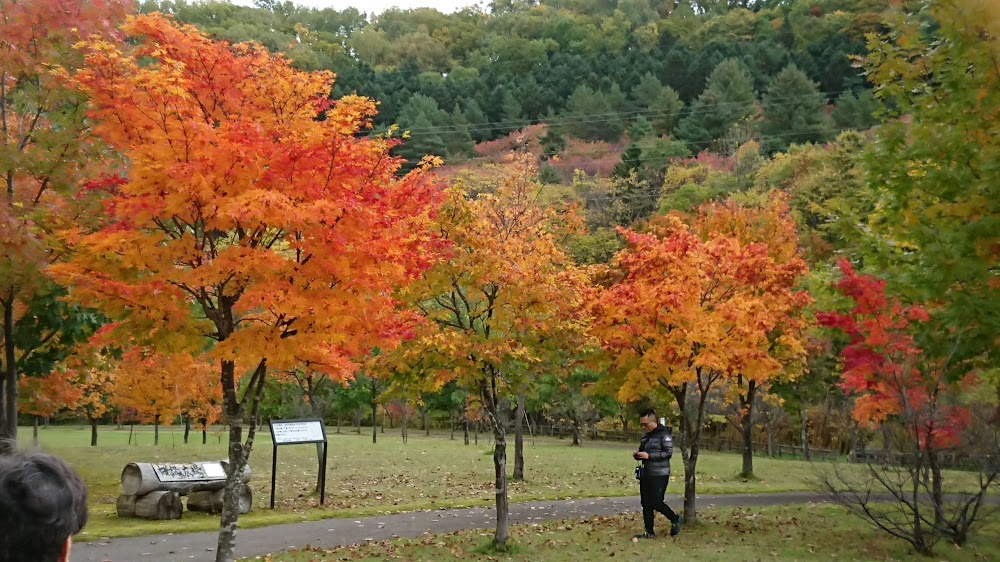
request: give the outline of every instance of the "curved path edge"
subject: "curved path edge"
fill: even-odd
[[[236,558],[254,557],[307,546],[326,548],[399,538],[412,538],[428,533],[438,534],[471,529],[489,529],[495,526],[495,507],[480,507],[403,513],[356,518],[341,518],[237,530]],[[72,559],[77,562],[135,562],[145,559],[168,562],[195,561],[211,561],[215,560],[216,532],[198,532],[103,540],[74,544]],[[510,504],[510,525],[520,525],[563,519],[613,515],[641,510],[639,498],[635,497],[595,498],[535,501]],[[806,492],[789,493],[698,495],[698,508],[781,505],[828,502],[828,495]],[[680,496],[667,495],[667,503],[673,506],[683,505]]]

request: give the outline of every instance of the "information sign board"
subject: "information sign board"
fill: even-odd
[[[286,444],[321,443],[326,441],[324,425],[321,420],[272,420],[270,424],[272,436],[275,444],[281,445]]]
[[[275,501],[278,445],[306,444],[313,443],[322,444],[322,453],[319,463],[320,506],[325,502],[325,493],[327,458],[328,445],[323,421],[319,419],[297,419],[295,420],[270,420],[269,422],[273,445],[271,493],[271,508],[274,509]]]

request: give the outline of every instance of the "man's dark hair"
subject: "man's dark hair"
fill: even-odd
[[[40,452],[14,453],[10,455],[0,455],[0,562],[57,562],[63,554],[67,538],[79,532],[87,522],[87,488],[80,475],[60,458]]]
[[[656,418],[656,414],[653,408],[647,408],[642,411],[639,418],[652,417]]]

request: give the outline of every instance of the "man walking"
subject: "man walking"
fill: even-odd
[[[670,536],[675,537],[681,532],[682,519],[663,501],[671,473],[670,461],[673,451],[672,433],[667,428],[660,424],[654,410],[650,409],[643,412],[639,419],[644,431],[638,451],[633,453],[633,458],[642,462],[639,478],[641,501],[645,532],[635,537],[639,539],[655,538],[654,524],[655,512],[661,513],[671,521]]]

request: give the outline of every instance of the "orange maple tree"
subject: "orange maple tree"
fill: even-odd
[[[0,452],[13,445],[17,435],[17,417],[19,365],[15,350],[15,340],[28,302],[40,293],[53,291],[42,269],[54,259],[49,234],[68,220],[79,218],[72,195],[79,189],[79,182],[104,165],[85,121],[85,101],[82,95],[63,84],[52,71],[53,66],[75,67],[83,60],[70,46],[93,33],[112,38],[117,25],[133,7],[131,0],[0,0],[0,179],[3,194],[0,206],[0,293],[0,341],[4,347],[0,360],[3,381],[0,392]]]
[[[213,365],[186,352],[176,353],[168,356],[143,347],[135,347],[124,352],[113,374],[116,384],[116,389],[111,402],[123,410],[132,409],[141,422],[154,422],[154,446],[159,444],[159,427],[161,422],[169,425],[191,403],[206,392],[213,369]]]
[[[709,392],[735,379],[766,380],[784,373],[787,361],[805,353],[797,331],[780,331],[780,326],[789,326],[791,317],[799,313],[805,297],[794,290],[797,281],[806,270],[805,263],[795,258],[782,264],[767,243],[746,241],[743,217],[753,216],[708,206],[700,211],[693,227],[676,215],[654,218],[647,233],[620,230],[628,245],[613,260],[613,282],[593,295],[592,308],[595,332],[611,356],[611,367],[603,384],[617,390],[618,400],[629,403],[663,388],[676,400],[683,437],[681,441],[685,470],[684,515],[688,522],[696,521],[696,469]]]
[[[74,404],[80,399],[82,392],[66,372],[56,370],[43,377],[29,377],[23,378],[19,381],[20,399],[20,411],[33,416],[33,445],[38,447],[38,424],[39,418],[49,417]]]
[[[769,370],[735,371],[733,376],[727,377],[725,398],[737,407],[738,424],[743,438],[743,461],[741,477],[753,477],[753,444],[754,408],[759,397],[766,396],[772,383],[778,380],[794,381],[805,369],[804,331],[808,325],[804,312],[811,299],[805,291],[793,291],[808,271],[801,252],[797,225],[790,215],[790,209],[783,195],[775,194],[763,204],[743,205],[730,202],[709,204],[702,207],[691,227],[706,241],[716,233],[723,233],[738,240],[742,246],[764,245],[771,260],[773,276],[761,278],[762,284],[744,288],[762,295],[769,294],[769,306],[775,321],[767,333],[768,353],[784,366],[782,371]]]
[[[80,391],[80,398],[69,406],[72,411],[86,418],[91,426],[91,446],[98,446],[98,426],[102,418],[112,407],[111,398],[114,394],[116,385],[114,375],[117,361],[105,346],[103,340],[104,332],[100,331],[86,342],[77,346],[72,354],[55,369],[66,371],[66,376],[72,380],[74,387]]]
[[[129,159],[126,181],[106,197],[107,225],[95,232],[67,231],[64,238],[76,253],[68,263],[53,268],[53,274],[72,288],[72,296],[121,321],[115,332],[165,354],[206,352],[217,362],[225,422],[229,424],[229,473],[215,559],[232,560],[238,519],[237,484],[252,449],[266,374],[301,367],[325,372],[376,347],[391,348],[408,335],[414,318],[393,295],[433,263],[440,242],[429,226],[442,197],[425,164],[400,177],[401,160],[388,155],[396,141],[379,136],[355,136],[371,126],[376,102],[356,95],[329,101],[333,74],[300,72],[259,45],[216,43],[196,30],[155,14],[130,18],[122,29],[133,38],[128,49],[97,39],[83,45],[87,66],[72,78],[92,99],[95,131]]]
[[[443,237],[452,244],[452,253],[412,286],[409,295],[431,324],[390,363],[397,379],[412,377],[424,382],[424,389],[436,391],[452,380],[476,395],[493,429],[497,520],[494,544],[503,550],[509,537],[505,420],[500,401],[527,385],[533,373],[551,366],[562,350],[579,348],[585,343],[588,324],[582,301],[587,278],[560,246],[561,237],[576,223],[537,200],[541,187],[535,180],[534,167],[522,156],[497,171],[495,185],[472,185],[481,194],[471,201],[461,189],[454,189],[438,223]]]

